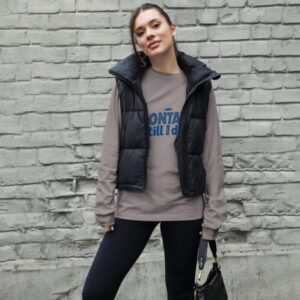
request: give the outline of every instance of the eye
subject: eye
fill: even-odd
[[[142,36],[143,32],[139,32],[135,34],[139,37]]]
[[[160,23],[155,23],[153,27],[156,28],[158,28],[160,25]]]

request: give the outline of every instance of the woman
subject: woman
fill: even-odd
[[[195,277],[198,245],[200,237],[209,240],[214,239],[226,216],[226,202],[223,185],[223,175],[222,154],[215,98],[210,79],[216,79],[221,76],[201,62],[183,52],[177,50],[175,39],[176,27],[170,20],[169,16],[159,6],[152,4],[144,4],[134,11],[129,24],[134,53],[122,60],[109,71],[116,77],[116,83],[108,110],[106,123],[103,135],[103,144],[96,196],[96,220],[106,231],[85,282],[82,299],[114,300],[123,279],[139,257],[158,223],[160,226],[165,256],[165,280],[169,300],[190,300]],[[118,202],[114,202],[113,190],[118,188]]]

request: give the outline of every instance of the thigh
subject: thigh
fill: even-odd
[[[196,219],[198,220],[176,221],[166,221],[161,223],[161,231],[163,242],[165,258],[165,273],[166,285],[168,293],[168,299],[188,299],[188,296],[193,286],[195,279],[198,249],[200,238],[200,233],[203,219]]]
[[[140,255],[145,247],[152,233],[158,222],[152,222],[129,220],[115,218],[114,230],[105,233],[91,267],[87,276],[84,289],[86,294],[95,295],[96,299],[105,294],[116,294],[119,287],[123,279]]]

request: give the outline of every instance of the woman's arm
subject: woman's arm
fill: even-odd
[[[212,87],[210,95],[207,116],[207,129],[205,137],[203,156],[203,161],[206,172],[206,188],[205,197],[207,201],[204,211],[204,218],[202,227],[202,239],[211,240],[216,238],[219,229],[225,220],[227,211],[226,198],[224,190],[224,176],[221,141],[215,94]]]
[[[114,213],[115,209],[114,192],[116,185],[116,174],[118,165],[119,147],[119,132],[121,116],[118,92],[116,84],[115,84],[110,101],[110,102],[106,117],[106,121],[103,133],[103,140],[101,154],[101,159],[98,176],[95,205],[96,223],[102,226],[114,224]]]

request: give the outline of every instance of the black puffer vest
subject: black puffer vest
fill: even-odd
[[[212,86],[210,79],[218,79],[221,75],[210,69],[203,63],[183,52],[177,51],[177,58],[178,64],[187,77],[187,82],[186,99],[181,112],[178,131],[174,144],[177,155],[179,177],[182,193],[186,197],[192,197],[199,194],[203,194],[205,190],[206,177],[202,159],[206,126],[206,117],[210,91]],[[144,190],[146,185],[147,175],[147,164],[149,148],[149,122],[147,105],[142,93],[141,84],[141,79],[145,68],[141,67],[135,54],[131,54],[108,71],[117,78],[116,79],[121,102],[122,122],[120,140],[120,147],[117,177],[117,189],[129,189]],[[151,62],[147,59],[147,68]]]

